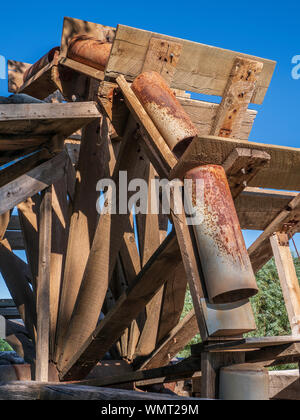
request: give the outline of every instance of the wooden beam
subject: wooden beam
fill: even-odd
[[[52,223],[51,246],[50,271],[50,360],[54,360],[56,339],[57,323],[61,288],[64,270],[69,226],[68,209],[67,190],[66,175],[51,186],[52,192]]]
[[[0,215],[11,209],[23,201],[41,191],[62,177],[66,172],[70,161],[66,152],[62,152],[53,158],[35,168],[11,182],[0,188]]]
[[[262,62],[264,66],[251,101],[258,104],[262,103],[273,74],[275,62],[247,55],[221,49],[155,33],[149,31],[145,31],[121,25],[118,25],[116,36],[112,49],[109,61],[106,68],[105,77],[110,78],[116,78],[121,74],[126,75],[126,80],[131,81],[141,73],[150,40],[153,37],[162,39],[166,41],[175,42],[182,45],[182,52],[171,85],[172,88],[179,89],[212,95],[222,96],[226,87],[227,83],[236,56],[246,59]]]
[[[11,216],[11,212],[9,211],[7,211],[7,212],[0,215],[0,240],[2,240],[5,234],[9,224]]]
[[[28,275],[28,266],[22,260],[12,253],[10,246],[7,240],[3,240],[0,244],[0,270],[9,291],[22,318],[28,332],[33,340],[35,340],[36,334],[36,320],[35,301],[34,296],[29,284],[30,277]]]
[[[26,144],[26,138],[35,138],[37,145],[53,136],[53,134],[62,136],[66,138],[88,123],[99,118],[99,112],[94,102],[82,102],[78,103],[74,103],[52,103],[30,104],[10,104],[0,105],[0,150],[4,150],[10,142],[13,146],[14,137],[16,142],[22,138]]]
[[[32,284],[34,292],[36,291],[36,285],[38,273],[39,240],[38,228],[39,224],[40,197],[39,193],[19,204],[18,205],[18,211],[23,237],[28,264],[30,268],[32,276]]]
[[[249,248],[248,251],[254,271],[256,272],[272,258],[273,254],[271,244],[269,239],[273,234],[275,232],[279,232],[283,231],[290,236],[299,230],[300,214],[300,196],[298,193],[289,203],[285,209],[281,211],[271,223],[267,226],[263,232]]]
[[[109,176],[109,166],[110,156],[108,146],[108,131],[106,117],[101,118],[103,119],[94,121],[83,129],[78,166],[76,166],[76,177],[75,194],[73,199],[66,259],[59,311],[57,329],[57,338],[55,359],[58,360],[63,350],[66,335],[80,287],[97,226],[98,215],[96,209],[96,203],[99,197],[99,193],[96,189],[97,182],[101,179]],[[95,82],[91,82],[85,92],[86,98],[92,99],[98,90],[98,86]]]
[[[5,239],[7,239],[10,244],[11,248],[14,250],[24,250],[25,247],[24,246],[23,236],[21,231],[7,231],[5,235]]]
[[[104,212],[100,216],[89,258],[88,259],[75,307],[69,326],[64,348],[59,364],[65,364],[81,347],[96,327],[107,290],[116,262],[129,217],[127,213],[127,200],[125,215],[118,211],[115,215]],[[120,171],[127,171],[127,178],[129,182],[134,176],[134,172],[137,161],[136,159],[138,147],[132,136],[136,129],[136,125],[134,122],[128,126],[127,136],[123,140],[122,145],[112,178],[117,186],[116,197],[119,198],[119,184],[118,180]],[[101,284],[99,284],[99,274],[102,278]]]
[[[42,192],[42,198],[40,212],[39,237],[39,269],[37,287],[37,330],[36,353],[36,360],[35,377],[36,381],[48,382],[49,356],[50,309],[50,269],[51,247],[52,206],[52,194],[51,187],[49,187]]]
[[[269,372],[269,396],[271,400],[280,400],[289,401],[287,400],[300,401],[300,386],[299,369],[293,370],[273,371]]]
[[[291,253],[289,243],[289,236],[285,233],[275,233],[270,238],[272,248],[279,277],[284,299],[293,336],[300,336],[300,288],[298,279],[292,254]]]
[[[300,178],[298,169],[300,169],[300,149],[290,147],[266,144],[227,138],[211,136],[197,136],[192,142],[170,174],[170,178],[183,178],[187,171],[201,164],[211,164],[222,165],[233,150],[237,148],[242,148],[259,150],[268,153],[271,157],[270,165],[261,169],[255,177],[249,182],[249,186],[295,191],[299,190]]]
[[[236,148],[228,157],[225,161],[222,166],[224,167],[226,173],[233,198],[236,199],[250,182],[258,173],[263,168],[269,164],[271,158],[269,154],[263,151],[252,149]]]
[[[157,347],[150,357],[142,362],[140,366],[141,369],[150,369],[157,368],[160,366],[168,364],[192,339],[199,331],[197,321],[194,310],[192,310],[174,327],[164,339]]]
[[[176,240],[173,235],[169,235],[157,251],[152,257],[132,284],[124,294],[120,297],[115,306],[107,315],[74,356],[64,364],[60,363],[59,367],[61,379],[65,378],[68,380],[74,378],[82,379],[104,355],[116,340],[120,337],[122,333],[138,315],[142,311],[145,306],[164,283],[166,279],[164,273],[179,262],[180,255]]]
[[[244,120],[246,111],[251,101],[260,75],[263,69],[263,63],[243,58],[237,57],[234,61],[232,69],[228,79],[227,84],[223,93],[223,97],[220,105],[213,125],[210,134],[225,137],[237,138],[241,130],[241,125]]]
[[[267,367],[280,365],[285,364],[290,364],[299,363],[300,357],[300,343],[293,343],[291,344],[284,344],[271,347],[264,347],[258,350],[246,352],[246,363],[253,363]]]

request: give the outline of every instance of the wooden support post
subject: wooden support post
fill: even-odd
[[[221,367],[229,366],[233,364],[244,363],[245,361],[245,352],[214,353],[204,352],[201,355],[201,370],[202,374],[201,383],[201,398],[205,398],[214,399],[218,398],[219,380],[219,372]]]
[[[50,321],[50,267],[51,245],[52,206],[52,194],[51,187],[49,187],[42,192],[42,199],[40,211],[39,238],[39,269],[37,287],[37,331],[36,354],[36,364],[35,381],[48,382],[49,357],[49,343]]]
[[[293,336],[300,336],[300,287],[293,259],[289,245],[289,236],[285,233],[275,233],[270,238],[271,244],[280,281],[284,299]]]
[[[68,216],[67,185],[66,180],[68,176],[65,176],[51,186],[52,192],[52,224],[51,247],[50,274],[50,360],[53,360],[55,355],[55,348],[57,324],[58,313],[62,279],[64,269],[69,225]]]
[[[12,252],[8,241],[4,239],[4,240],[0,242],[0,271],[8,288],[18,310],[29,334],[32,339],[35,340],[36,334],[36,320],[35,301],[34,296],[29,284],[30,278],[27,264],[25,263]]]
[[[56,359],[57,361],[63,349],[67,331],[75,305],[90,252],[96,229],[98,216],[96,209],[96,203],[99,197],[96,187],[98,181],[109,176],[109,166],[110,156],[108,146],[108,126],[106,117],[101,118],[91,123],[83,129],[78,166],[76,168],[76,185],[71,218],[64,277],[62,287],[61,297],[57,329]],[[91,80],[85,94],[89,100],[95,99],[98,91],[98,82]],[[81,82],[85,83],[86,79]]]
[[[18,211],[23,237],[27,260],[31,271],[32,277],[32,284],[34,292],[36,292],[36,284],[38,273],[39,240],[38,229],[39,221],[40,199],[40,195],[36,193],[36,195],[26,200],[18,205]]]
[[[225,137],[237,138],[237,137],[241,130],[241,125],[244,120],[246,112],[255,91],[257,81],[263,68],[263,63],[238,57],[234,60],[234,64],[224,92],[222,101],[218,109],[216,117],[210,134]]]

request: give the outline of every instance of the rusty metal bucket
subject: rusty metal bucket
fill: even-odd
[[[132,89],[149,115],[159,131],[166,141],[171,150],[177,155],[181,144],[184,143],[186,147],[198,133],[195,127],[174,94],[165,81],[157,72],[149,71],[141,74],[135,79],[132,85]]]
[[[193,226],[203,273],[209,300],[214,304],[235,302],[255,295],[258,291],[257,285],[243,237],[235,207],[225,172],[222,166],[214,165],[204,165],[190,170],[184,178],[193,180],[193,191],[197,180],[201,180],[204,190],[204,202],[195,203],[195,194],[188,194],[194,209],[201,223]]]
[[[25,82],[35,75],[36,74],[44,67],[53,61],[54,57],[59,54],[60,50],[60,47],[54,47],[46,54],[42,57],[35,63],[26,70],[23,76],[23,81]]]
[[[73,60],[89,66],[99,70],[104,71],[109,58],[112,45],[112,43],[108,42],[104,42],[92,37],[85,35],[77,35],[71,39],[68,48],[67,57]]]
[[[193,185],[197,179],[204,181],[204,202],[196,208],[196,212],[201,222],[193,226],[208,296],[212,303],[231,303],[248,298],[256,294],[258,290],[255,278],[239,223],[238,218],[225,172],[222,166],[210,165],[202,165],[188,172],[185,178],[193,180]],[[132,85],[132,89],[170,148],[177,157],[181,156],[197,133],[197,131],[192,122],[163,78],[157,72],[144,72],[135,79]],[[193,202],[194,195],[190,193],[189,198],[193,207],[197,204]]]

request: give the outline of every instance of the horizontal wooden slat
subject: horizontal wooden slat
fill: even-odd
[[[222,96],[235,59],[237,57],[242,57],[263,62],[264,66],[256,87],[252,100],[253,103],[261,104],[263,100],[271,80],[275,66],[275,62],[251,56],[193,42],[121,25],[118,25],[115,39],[105,74],[106,78],[116,78],[121,74],[125,75],[127,80],[131,81],[141,73],[149,43],[151,38],[155,37],[182,44],[182,52],[171,85],[171,87],[183,90],[197,92],[212,95]]]
[[[182,178],[188,170],[201,164],[218,164],[222,165],[230,154],[235,148],[241,148],[261,150],[268,153],[271,157],[270,165],[266,168],[262,168],[256,176],[249,182],[249,186],[279,189],[295,191],[300,190],[300,149],[298,148],[265,144],[254,142],[238,140],[212,136],[200,136],[195,138],[171,173],[171,178]]]
[[[67,173],[68,165],[72,164],[66,152],[63,152],[37,167],[13,181],[0,188],[0,215],[11,209],[21,202],[43,190]]]
[[[0,105],[0,150],[6,150],[4,144],[5,140],[22,139],[31,138],[31,139],[44,137],[49,138],[55,135],[59,135],[66,137],[72,134],[86,124],[94,120],[100,116],[97,106],[94,102],[82,102],[80,103],[53,103],[31,104],[12,104]]]

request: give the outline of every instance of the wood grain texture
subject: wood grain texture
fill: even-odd
[[[51,251],[51,239],[52,217],[52,191],[51,187],[46,188],[42,193],[40,212],[39,235],[39,266],[36,296],[37,324],[36,357],[35,380],[43,382],[48,382],[49,356],[50,319],[50,273]]]
[[[275,233],[270,238],[272,248],[279,277],[284,299],[293,336],[300,336],[300,288],[298,279],[292,254],[291,253],[289,243],[289,236],[285,233]]]
[[[271,157],[270,165],[260,170],[258,174],[249,182],[249,186],[288,190],[295,191],[299,190],[300,180],[298,168],[300,169],[300,149],[290,147],[264,144],[255,142],[245,141],[211,136],[203,137],[195,138],[171,173],[170,178],[182,178],[188,170],[201,164],[213,164],[222,165],[235,148],[255,149],[268,153]]]
[[[205,94],[222,96],[236,56],[258,61],[263,63],[264,67],[251,101],[260,104],[262,103],[272,77],[275,66],[275,62],[218,48],[150,32],[128,27],[129,26],[118,25],[115,39],[105,74],[105,78],[116,78],[121,74],[126,75],[127,80],[131,81],[141,73],[150,39],[154,37],[182,44],[182,52],[176,68],[171,87],[187,91],[191,91]]]

